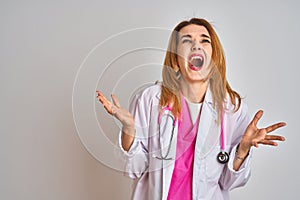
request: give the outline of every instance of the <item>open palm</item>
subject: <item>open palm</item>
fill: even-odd
[[[261,118],[263,114],[263,110],[259,110],[255,115],[253,119],[248,126],[243,136],[242,140],[243,144],[246,144],[249,148],[252,146],[258,147],[260,143],[261,144],[266,145],[276,146],[278,145],[276,141],[283,141],[286,139],[282,136],[276,135],[271,135],[267,134],[277,129],[286,125],[286,123],[282,122],[276,123],[267,127],[263,128],[258,128],[257,125],[258,122]]]

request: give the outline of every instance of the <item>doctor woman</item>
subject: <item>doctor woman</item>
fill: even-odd
[[[131,178],[135,180],[135,187],[132,198],[138,200],[158,200],[163,199],[188,200],[195,199],[218,200],[229,199],[229,190],[245,185],[250,176],[250,162],[252,154],[252,146],[257,147],[263,145],[277,146],[277,141],[284,141],[285,137],[268,134],[280,127],[285,126],[284,122],[276,123],[264,128],[258,128],[257,124],[263,114],[261,110],[257,112],[251,122],[248,116],[247,107],[238,93],[232,90],[226,78],[225,56],[220,42],[216,33],[210,23],[203,19],[194,18],[187,21],[183,21],[176,26],[171,35],[162,71],[163,82],[159,84],[154,84],[135,95],[130,105],[129,112],[121,106],[116,96],[112,95],[112,103],[99,90],[97,97],[103,105],[107,112],[117,118],[123,124],[119,142],[126,161],[125,173]]]

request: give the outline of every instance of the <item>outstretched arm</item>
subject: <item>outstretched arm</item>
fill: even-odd
[[[109,101],[102,93],[101,91],[96,91],[98,95],[97,97],[98,99],[102,104],[108,113],[117,118],[122,124],[122,146],[125,151],[129,150],[133,142],[135,135],[134,121],[132,116],[130,112],[129,112],[121,106],[119,102],[117,97],[115,95],[111,95],[113,102]]]

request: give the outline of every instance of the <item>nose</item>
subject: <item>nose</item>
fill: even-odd
[[[199,44],[196,42],[195,42],[192,47],[191,49],[192,51],[201,50],[201,48],[200,44]]]

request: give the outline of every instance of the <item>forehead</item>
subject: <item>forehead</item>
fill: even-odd
[[[191,24],[189,25],[188,25],[182,28],[179,32],[181,36],[183,35],[190,34],[188,35],[192,35],[194,36],[199,35],[199,36],[203,34],[210,36],[209,33],[205,27],[200,25]]]

